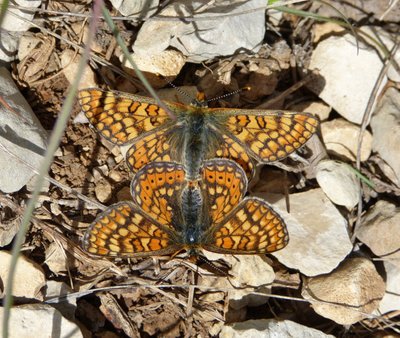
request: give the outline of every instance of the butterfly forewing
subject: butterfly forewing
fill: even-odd
[[[239,165],[232,161],[227,159],[213,159],[205,162],[202,169],[202,181],[201,185],[203,190],[204,200],[206,207],[204,211],[210,215],[210,221],[215,224],[219,223],[231,210],[235,208],[245,195],[247,188],[247,182],[245,174],[243,170]]]
[[[319,123],[318,119],[307,113],[299,113],[279,111],[271,111],[235,109],[228,111],[225,109],[215,109],[215,114],[221,116],[225,121],[226,133],[232,135],[234,139],[244,144],[248,153],[255,157],[258,161],[266,163],[280,160],[286,157],[305,144],[317,130]]]
[[[163,225],[172,228],[176,222],[181,222],[181,217],[180,212],[181,208],[180,201],[180,195],[185,182],[185,172],[182,165],[171,162],[152,162],[141,169],[135,176],[131,185],[131,190],[134,201],[142,210]]]
[[[85,234],[83,241],[83,248],[88,252],[95,255],[103,256],[126,257],[139,257],[153,255],[165,255],[170,254],[179,250],[179,246],[175,245],[171,242],[171,231],[155,221],[149,218],[146,214],[133,204],[128,202],[123,202],[112,205],[100,214],[90,226]]]
[[[154,99],[117,92],[105,91],[98,89],[84,89],[79,92],[79,103],[90,122],[101,135],[113,143],[120,145],[131,143],[132,147],[128,150],[127,159],[129,168],[135,172],[148,163],[155,161],[182,161],[183,153],[192,146],[195,150],[205,146],[205,151],[200,151],[199,155],[190,153],[192,157],[185,153],[185,158],[190,159],[184,165],[188,166],[199,163],[207,158],[222,157],[233,159],[243,167],[249,179],[253,177],[254,165],[251,158],[264,163],[281,160],[305,144],[310,137],[316,132],[319,122],[316,118],[309,114],[277,111],[234,109],[216,109],[190,106],[177,103],[164,102],[177,120],[171,120],[166,111],[159,107]],[[191,134],[194,126],[190,126],[188,116],[203,115],[209,124],[198,129],[203,136],[195,137],[195,140],[203,140],[204,145],[193,144],[193,140],[187,137],[189,144],[184,144],[187,134]],[[198,167],[192,169],[196,175]]]
[[[78,96],[78,100],[82,109],[89,121],[100,134],[108,140],[115,144],[122,145],[128,143],[144,133],[150,132],[160,127],[165,127],[170,120],[168,113],[157,105],[154,100],[140,96],[126,94],[119,92],[104,91],[100,89],[92,88],[79,91]]]
[[[287,244],[289,239],[285,224],[281,217],[265,202],[257,198],[248,198],[243,201],[219,224],[212,226],[206,235],[204,242],[203,248],[210,251],[219,253],[244,254],[260,254],[273,252],[284,248]]]
[[[135,172],[137,171],[147,164],[151,162],[158,161],[167,161],[176,160],[171,158],[171,148],[168,135],[168,131],[164,130],[163,130],[150,134],[135,141],[132,145],[128,150],[126,154],[126,158],[129,169]]]

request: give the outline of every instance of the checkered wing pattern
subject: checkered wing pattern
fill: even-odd
[[[214,224],[219,223],[231,210],[235,208],[245,195],[247,188],[247,180],[244,171],[239,165],[232,161],[227,159],[213,159],[205,162],[202,169],[202,175],[201,186],[203,191],[204,201],[206,207],[205,212],[209,213],[210,217],[210,222]]]
[[[266,163],[278,161],[286,157],[305,144],[317,130],[319,123],[318,119],[311,114],[279,111],[255,110],[234,109],[227,111],[227,109],[214,109],[214,114],[225,120],[224,125],[226,129],[225,133],[235,140],[243,145],[247,153],[261,162]]]
[[[185,172],[182,165],[171,162],[152,162],[141,169],[135,176],[131,185],[131,190],[134,201],[144,212],[164,226],[172,228],[175,223],[181,221],[180,210],[181,210],[180,201],[180,194],[185,183]]]
[[[242,167],[245,172],[248,179],[252,179],[254,175],[254,171],[255,167],[253,162],[247,153],[245,147],[241,144],[232,138],[225,134],[221,134],[221,140],[218,144],[216,152],[213,154],[209,154],[208,158],[216,157],[221,158],[228,158],[236,162]]]
[[[284,222],[280,216],[263,200],[256,198],[249,198],[244,200],[223,220],[218,224],[211,227],[205,237],[203,248],[210,251],[225,254],[261,254],[273,252],[282,249],[287,245],[289,238]]]
[[[104,91],[100,89],[92,88],[79,91],[78,96],[78,101],[83,111],[91,124],[99,134],[114,144],[121,145],[127,144],[142,134],[154,131],[161,127],[165,127],[168,122],[171,121],[166,111],[157,105],[154,100],[145,97],[118,92],[110,91]]]
[[[141,257],[155,255],[168,255],[180,250],[179,246],[171,243],[171,231],[167,228],[150,218],[145,213],[132,203],[126,202],[122,202],[113,205],[108,208],[98,216],[88,229],[83,240],[83,249],[90,253],[99,256],[122,257]]]

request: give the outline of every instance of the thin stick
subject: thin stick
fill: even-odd
[[[387,72],[393,58],[400,46],[398,38],[385,62],[383,67],[375,84],[374,88],[372,92],[365,111],[360,129],[358,140],[357,154],[356,163],[356,167],[358,171],[360,171],[361,165],[361,148],[364,134],[369,123],[371,118],[372,113],[372,109],[378,95],[378,91],[380,90],[381,84]],[[362,197],[362,184],[360,178],[358,182],[360,194],[358,204],[357,214],[357,218],[353,230],[352,241],[354,242],[357,230],[360,225],[361,221],[361,217],[363,204]]]
[[[282,100],[286,97],[311,81],[317,73],[314,71],[305,76],[305,77],[283,92],[277,96],[263,103],[256,107],[258,109],[267,109],[272,106],[277,102],[281,101]]]
[[[133,16],[119,17],[115,16],[111,18],[114,20],[129,21],[140,18],[141,21],[181,21],[183,20],[187,22],[207,21],[214,20],[219,20],[226,17],[235,17],[240,15],[244,15],[260,11],[263,11],[301,2],[305,2],[305,0],[288,0],[286,1],[279,1],[269,5],[251,9],[239,12],[223,14],[219,13],[218,15],[210,16],[169,16],[157,15],[152,17],[146,18],[139,17]],[[65,16],[81,17],[86,18],[92,18],[91,14],[74,13],[58,11],[45,10],[41,8],[35,8],[11,5],[10,4],[9,8],[18,9],[26,11],[32,13],[46,13]],[[96,19],[105,20],[104,16],[101,16]]]

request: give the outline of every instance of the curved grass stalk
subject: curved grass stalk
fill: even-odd
[[[55,151],[58,147],[70,115],[77,91],[81,76],[77,76],[71,86],[60,113],[49,141],[49,145],[44,158],[40,166],[39,171],[32,196],[27,205],[20,228],[15,240],[12,251],[12,255],[5,293],[4,303],[4,310],[2,328],[2,334],[3,338],[7,338],[9,334],[9,322],[10,312],[12,305],[12,294],[14,277],[21,248],[24,242],[26,233],[28,229],[33,212],[46,176],[54,156]],[[87,50],[83,55],[79,63],[77,73],[82,75],[88,59],[89,51]],[[86,46],[90,46],[97,24],[96,20],[92,20],[90,26],[90,32]],[[94,19],[99,13],[102,1],[98,0],[93,9]]]

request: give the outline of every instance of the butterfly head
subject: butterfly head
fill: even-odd
[[[191,103],[192,106],[198,108],[207,108],[208,106],[208,101],[206,100],[205,93],[203,92],[199,92],[198,94],[197,92],[196,98]]]

